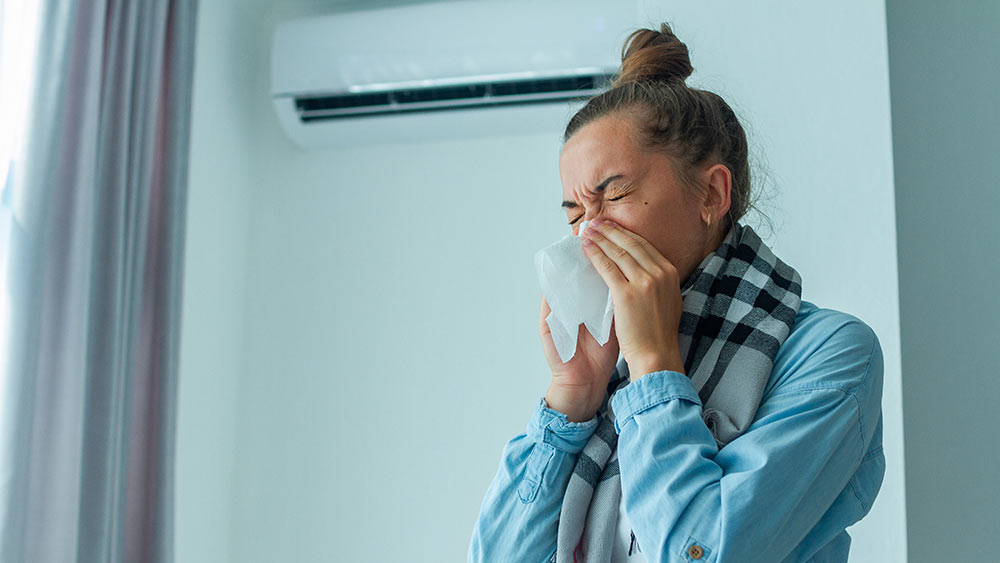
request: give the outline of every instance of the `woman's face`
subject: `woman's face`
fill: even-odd
[[[574,235],[578,234],[579,223],[596,218],[608,219],[646,239],[678,269],[681,285],[704,258],[718,247],[722,240],[721,221],[729,206],[730,177],[728,168],[720,164],[708,167],[698,179],[710,187],[704,197],[687,193],[674,177],[670,160],[664,153],[641,150],[630,137],[630,119],[609,114],[581,127],[563,146],[559,164],[565,210]],[[712,220],[711,228],[706,227],[705,220],[710,213]]]

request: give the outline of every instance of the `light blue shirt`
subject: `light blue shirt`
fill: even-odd
[[[651,562],[847,562],[851,539],[846,529],[867,514],[881,486],[885,469],[882,441],[883,356],[877,336],[867,324],[851,315],[803,301],[789,336],[779,349],[753,423],[744,433],[720,449],[702,418],[702,404],[689,378],[675,371],[647,373],[618,391],[612,398],[625,511],[644,557]],[[541,397],[525,430],[504,445],[499,469],[488,487],[472,532],[467,561],[546,563],[555,552],[559,514],[566,487],[578,456],[598,424],[597,416],[586,422],[569,422],[566,415],[550,408]]]

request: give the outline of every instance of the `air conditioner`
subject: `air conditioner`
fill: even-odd
[[[295,143],[304,148],[324,148],[504,135],[551,134],[558,139],[570,117],[591,96],[605,89],[620,65],[622,44],[635,27],[635,3],[555,0],[509,1],[458,1],[415,4],[398,7],[356,11],[279,22],[273,36],[271,68],[273,102],[283,128]]]

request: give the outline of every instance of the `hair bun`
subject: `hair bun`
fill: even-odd
[[[677,38],[667,23],[662,23],[659,31],[643,28],[632,32],[625,41],[622,51],[622,61],[618,77],[614,80],[613,87],[626,83],[654,80],[683,82],[693,71],[687,46]]]

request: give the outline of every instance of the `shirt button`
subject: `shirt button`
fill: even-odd
[[[695,559],[700,559],[703,555],[703,550],[700,546],[696,545],[691,545],[688,551],[689,556]]]

